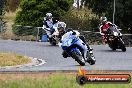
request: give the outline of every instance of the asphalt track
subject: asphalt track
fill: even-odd
[[[63,58],[61,54],[62,53],[62,49],[60,47],[56,46],[52,46],[47,42],[40,42],[24,41],[20,41],[4,40],[0,40],[0,52],[11,52],[27,56],[35,58],[41,59],[47,63],[43,63],[45,64],[40,63],[40,65],[36,66],[28,66],[9,68],[0,68],[0,72],[5,72],[21,71],[19,72],[28,71],[65,71],[70,70],[68,71],[76,70],[80,67],[79,65],[74,59],[70,58]],[[90,46],[94,49],[93,50],[96,60],[96,64],[92,66],[90,66],[87,62],[86,66],[82,67],[86,70],[132,70],[132,47],[127,47],[127,51],[125,52],[120,51],[122,50],[113,51],[106,45],[92,45]]]

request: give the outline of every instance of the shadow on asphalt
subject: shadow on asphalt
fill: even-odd
[[[46,45],[44,46],[53,47],[60,47],[58,45],[54,45],[56,46],[52,45],[48,44],[50,45]]]
[[[123,52],[119,49],[115,50],[114,51],[112,50],[99,50],[97,51],[106,52]]]
[[[50,48],[56,47],[60,47],[58,45],[54,46],[49,44],[48,45],[42,44],[38,46],[45,47],[52,47]]]
[[[86,62],[86,65],[84,66],[78,65],[80,64],[76,65],[78,64],[74,65],[69,65],[66,67],[72,67],[70,66],[75,67],[84,67],[89,66]]]

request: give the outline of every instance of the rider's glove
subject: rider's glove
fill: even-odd
[[[43,25],[42,29],[45,29],[46,27],[47,26]]]
[[[73,31],[72,35],[76,35],[76,32]]]
[[[106,35],[104,33],[100,33],[102,37],[103,36]]]

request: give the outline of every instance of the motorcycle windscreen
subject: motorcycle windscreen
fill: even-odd
[[[108,29],[110,34],[114,35],[114,33],[121,33],[114,27],[110,26],[109,29]]]

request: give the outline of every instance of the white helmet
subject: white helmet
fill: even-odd
[[[65,33],[66,24],[63,22],[58,22],[57,27],[59,34],[62,35]]]
[[[63,28],[65,31],[66,25],[66,23],[64,22],[60,22],[57,24],[57,28]]]
[[[100,17],[100,21],[103,22],[107,22],[107,18],[105,17]]]
[[[50,13],[46,13],[46,17],[52,17],[52,14]]]

